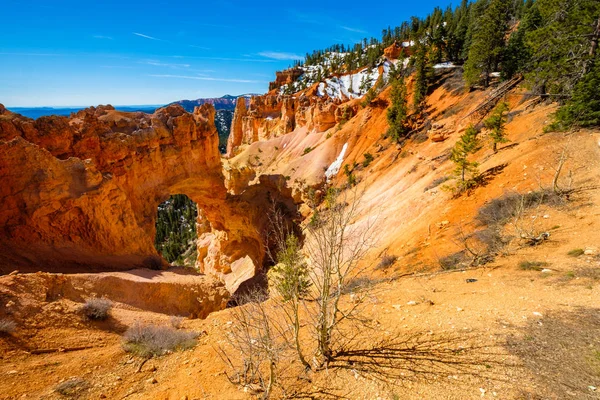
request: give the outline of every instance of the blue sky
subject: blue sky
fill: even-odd
[[[0,28],[0,102],[7,106],[84,106],[110,103],[116,105],[166,104],[174,100],[221,96],[225,94],[264,93],[276,70],[285,68],[307,52],[337,43],[354,43],[365,37],[380,37],[382,28],[396,25],[413,15],[424,16],[436,6],[446,7],[451,2],[443,0],[397,1],[387,3],[349,0],[342,3],[307,0],[300,2],[270,1],[141,1],[3,0],[0,8],[2,17]]]

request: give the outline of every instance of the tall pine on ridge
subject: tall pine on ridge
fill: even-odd
[[[403,77],[399,76],[397,79],[393,79],[391,83],[392,87],[390,96],[391,100],[391,104],[387,111],[387,118],[389,126],[388,136],[396,142],[400,142],[402,138],[406,137],[410,131],[410,129],[407,123],[408,115],[407,98],[407,92]]]
[[[489,86],[489,82],[490,74],[495,71],[499,64],[505,45],[505,34],[508,28],[510,5],[506,0],[491,0],[481,19],[474,22],[474,28],[472,42],[468,54],[468,58],[464,67],[464,76],[467,87],[472,87],[478,83],[482,82],[485,87]]]

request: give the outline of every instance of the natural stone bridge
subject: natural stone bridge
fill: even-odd
[[[231,293],[243,282],[252,277],[262,266],[264,259],[263,233],[266,222],[266,209],[271,198],[294,207],[291,197],[283,197],[275,185],[265,188],[258,184],[237,195],[228,193],[218,148],[218,137],[214,124],[214,108],[210,105],[199,106],[191,115],[178,105],[172,105],[158,110],[153,114],[119,112],[108,106],[86,109],[69,117],[50,116],[32,120],[10,112],[0,105],[0,271],[5,274],[16,269],[23,271],[80,272],[122,270],[138,267],[158,268],[166,264],[153,247],[157,206],[172,194],[185,194],[197,203],[202,217],[199,232],[199,269],[224,281]]]

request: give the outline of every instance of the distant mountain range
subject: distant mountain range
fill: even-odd
[[[72,113],[75,113],[88,107],[6,107],[11,111],[22,115],[29,118],[36,119],[43,116],[57,115],[64,116],[68,116]],[[156,109],[162,107],[162,105],[134,105],[132,106],[114,106],[118,111],[132,112],[136,112],[140,111],[146,113],[154,113]]]
[[[181,105],[189,112],[193,112],[194,107],[207,103],[213,104],[216,110],[225,110],[234,111],[237,97],[245,97],[248,101],[253,94],[245,94],[238,96],[227,95],[217,98],[204,98],[193,100],[181,100],[173,102]],[[43,116],[55,115],[68,116],[88,107],[6,107],[11,111],[30,118],[36,119]],[[127,106],[114,106],[118,111],[135,112],[154,113],[156,109],[165,105],[129,105]]]
[[[221,110],[225,110],[234,111],[236,103],[238,97],[245,97],[248,104],[249,100],[254,94],[244,94],[237,96],[227,95],[217,98],[202,98],[194,100],[182,100],[174,102],[181,105],[189,112],[193,112],[194,107],[202,105],[206,103],[213,104],[217,111]]]

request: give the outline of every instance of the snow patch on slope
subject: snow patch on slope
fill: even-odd
[[[458,66],[451,62],[445,62],[441,63],[433,65],[433,68],[436,69],[442,69],[453,68],[457,68]]]
[[[317,91],[317,95],[346,100],[360,98],[366,94],[376,83],[380,76],[379,67],[383,67],[383,79],[387,81],[390,69],[392,65],[398,65],[399,60],[391,61],[387,60],[373,68],[364,68],[358,72],[353,74],[345,74],[338,76],[331,76],[331,71],[330,67],[334,64],[339,65],[343,63],[345,58],[349,53],[343,53],[331,52],[324,55],[324,59],[321,63],[314,65],[309,65],[298,67],[304,72],[296,81],[282,86],[279,90],[280,95],[289,94],[306,89],[316,83],[319,83]],[[409,59],[404,60],[405,66]]]
[[[380,77],[379,68],[377,67],[372,69],[366,68],[354,74],[348,74],[337,77],[328,78],[319,84],[317,92],[319,96],[326,96],[343,100],[361,98],[374,86]],[[386,61],[382,64],[383,70],[383,79],[387,82],[390,70],[392,65],[396,65],[398,61],[394,62]]]
[[[328,181],[333,177],[337,175],[340,169],[344,159],[344,157],[348,147],[348,143],[345,143],[340,153],[336,159],[328,168],[325,173],[325,175]]]

